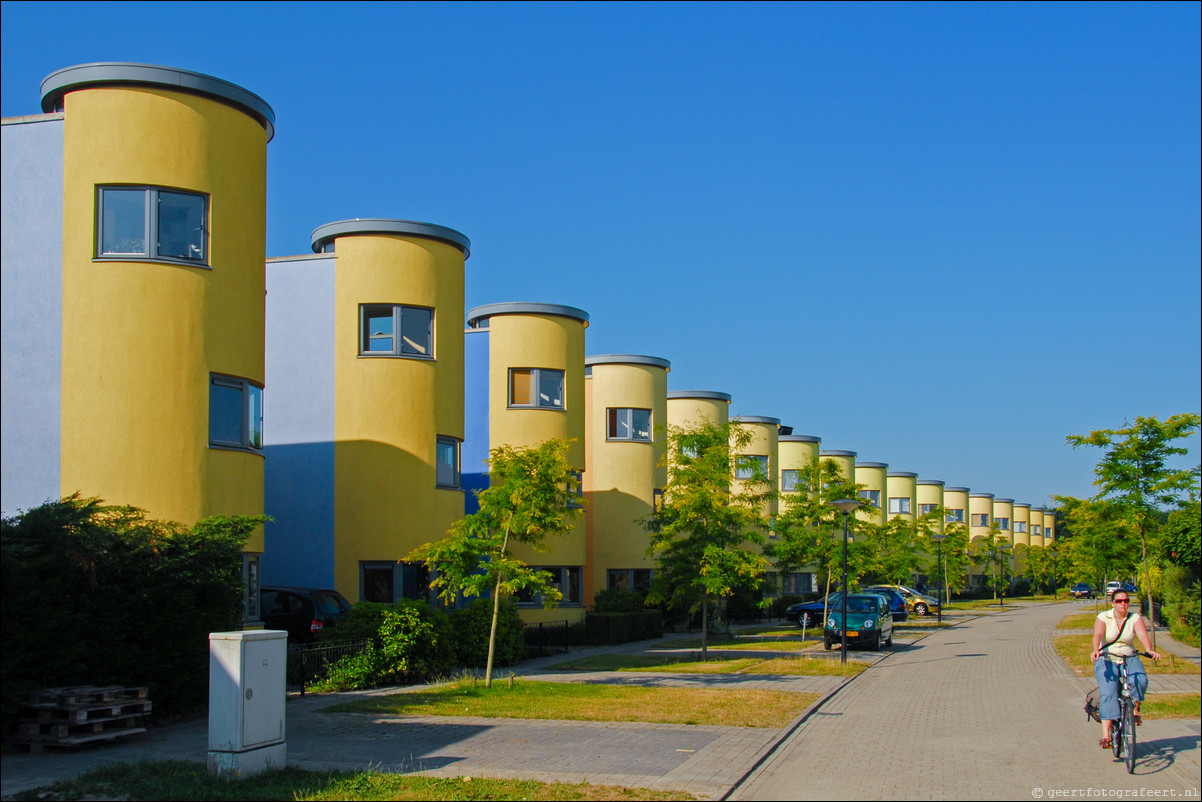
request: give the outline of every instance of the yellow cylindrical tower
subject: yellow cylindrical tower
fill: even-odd
[[[751,440],[738,452],[738,465],[736,471],[736,484],[741,484],[754,475],[754,463],[760,463],[769,483],[775,485],[779,470],[778,444],[780,419],[775,417],[761,416],[737,416],[731,421],[751,434]],[[763,510],[765,521],[770,530],[778,511],[778,499],[772,498],[767,501]],[[758,493],[764,492],[767,488],[760,485],[749,488],[749,492]]]
[[[879,462],[857,462],[855,464],[855,482],[865,486],[860,491],[861,496],[874,506],[874,511],[861,510],[858,514],[862,520],[879,525],[884,523],[886,518],[883,500],[886,496],[888,464]]]
[[[995,498],[993,501],[992,510],[993,520],[997,522],[1000,532],[1010,540],[1011,545],[1013,545],[1013,532],[1012,528],[1013,512],[1013,499],[1005,498]]]
[[[348,598],[391,602],[399,596],[394,566],[415,547],[444,537],[449,526],[463,515],[459,454],[464,435],[464,357],[463,348],[464,268],[471,244],[464,235],[446,227],[414,221],[368,218],[327,223],[313,231],[312,251],[334,254],[334,467],[335,587]]]
[[[791,434],[778,436],[778,457],[779,465],[778,488],[780,492],[780,512],[786,512],[790,501],[800,493],[808,492],[804,478],[804,472],[817,462],[821,445],[821,438],[816,436]]]
[[[273,134],[274,112],[260,97],[223,80],[187,71],[143,64],[103,63],[68,67],[42,81],[42,109],[64,114],[62,300],[61,491],[145,508],[151,516],[191,523],[210,515],[257,514],[263,511],[262,403],[264,343],[266,148]],[[260,532],[245,545],[248,552],[262,552]]]
[[[919,479],[916,483],[917,516],[922,517],[945,505],[943,497],[945,483],[943,480]],[[944,520],[943,516],[939,516],[936,522],[935,530],[941,534],[943,530]]]
[[[944,506],[946,511],[945,522],[959,522],[968,527],[969,492],[969,487],[944,487],[943,494]]]
[[[992,519],[994,494],[980,492],[969,494],[969,512],[970,542],[990,534],[990,527]]]
[[[1057,539],[1055,528],[1055,512],[1045,508],[1043,514],[1043,526],[1044,544],[1048,545]]]
[[[1016,503],[1013,504],[1013,519],[1012,523],[1014,543],[1016,547],[1020,545],[1029,547],[1031,544],[1029,528],[1030,514],[1030,505],[1025,503]]]
[[[651,582],[654,561],[648,555],[648,532],[640,522],[653,513],[656,500],[667,480],[664,458],[666,440],[668,360],[650,356],[610,354],[585,358],[585,389],[586,455],[584,485],[588,557],[583,589],[585,604],[591,604],[595,592],[609,588],[628,590],[645,589]]]
[[[900,471],[889,471],[886,478],[887,494],[888,500],[885,514],[890,518],[899,516],[908,521],[914,521],[917,506],[916,473]]]
[[[1030,510],[1030,542],[1032,547],[1043,547],[1045,543],[1043,531],[1043,518],[1044,508],[1040,507],[1032,507]]]
[[[839,450],[824,450],[819,453],[819,460],[824,463],[828,461],[834,462],[839,468],[840,472],[846,481],[853,483],[857,482],[856,473],[856,459],[857,453],[853,451]]]
[[[581,483],[585,466],[585,332],[589,319],[587,313],[574,307],[542,303],[493,303],[468,310],[468,328],[488,330],[488,416],[489,450],[501,445],[534,447],[554,437],[573,440],[568,461],[579,469]],[[521,545],[514,549],[514,555],[531,565],[544,567],[557,576],[564,599],[558,610],[547,610],[536,604],[521,607],[524,619],[531,621],[583,618],[583,573],[587,558],[586,525],[582,519],[569,533],[547,539],[548,551],[542,553]]]
[[[667,392],[667,403],[668,425],[675,427],[686,428],[706,423],[724,426],[729,420],[729,408],[731,396],[725,393],[713,391],[688,390]]]

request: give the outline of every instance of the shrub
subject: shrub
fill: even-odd
[[[483,598],[475,600],[463,608],[452,612],[450,616],[454,635],[456,659],[460,665],[467,667],[484,667],[487,663],[489,638],[493,609],[493,600]],[[524,625],[515,605],[510,600],[503,600],[499,607],[494,659],[494,666],[514,665],[525,658]]]
[[[350,690],[396,684],[412,684],[448,674],[454,666],[455,652],[449,616],[421,601],[405,599],[391,604],[361,602],[355,605],[349,615],[337,627],[319,634],[319,641],[348,640],[366,640],[368,644],[364,652],[341,660],[329,669],[326,681],[314,689],[327,690]]]
[[[152,520],[136,507],[103,506],[99,499],[81,499],[76,495],[35,508],[0,523],[0,563],[3,573],[0,637],[4,645],[1,665],[4,723],[11,722],[28,689],[72,685],[147,686],[156,712],[169,714],[192,713],[208,702],[208,633],[240,629],[243,611],[242,552],[246,537],[267,518],[263,516],[215,517],[188,527],[178,523]]]
[[[606,589],[597,592],[594,596],[592,611],[596,613],[615,613],[640,612],[646,609],[645,604],[646,592],[612,589]]]

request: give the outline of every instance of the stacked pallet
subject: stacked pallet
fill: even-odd
[[[31,693],[22,707],[14,741],[32,751],[40,751],[46,747],[70,747],[144,732],[141,720],[150,713],[151,705],[146,687],[99,686],[72,686],[45,689]]]

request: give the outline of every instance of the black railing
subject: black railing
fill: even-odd
[[[307,644],[289,644],[288,651],[286,672],[288,692],[299,692],[303,697],[307,686],[326,677],[331,666],[343,659],[363,652],[368,645],[368,640],[348,640]]]
[[[546,654],[550,651],[566,653],[569,651],[569,623],[564,621],[529,623],[524,624],[524,638],[527,649],[534,656]]]

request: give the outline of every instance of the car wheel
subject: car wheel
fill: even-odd
[[[884,645],[888,648],[892,648],[893,644],[893,637],[891,632]]]
[[[830,651],[832,647],[831,641],[824,637],[824,648],[826,651]]]
[[[872,646],[872,651],[880,651],[882,644],[881,633],[878,631],[875,636]]]
[[[927,616],[929,613],[929,609],[925,603],[920,602],[916,604],[914,610],[916,615],[923,617]]]

